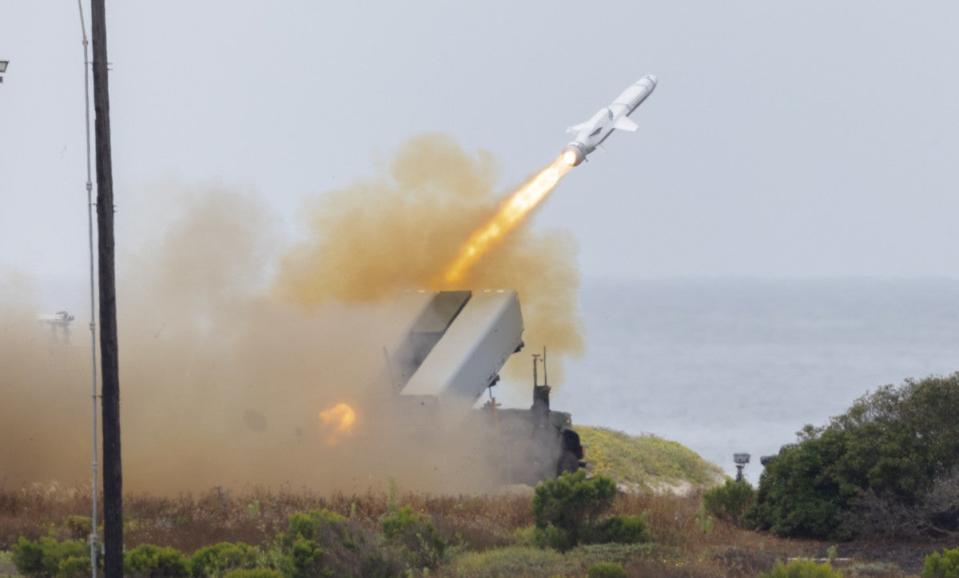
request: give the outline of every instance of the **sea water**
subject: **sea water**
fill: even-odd
[[[553,408],[571,412],[576,423],[607,426],[633,434],[650,433],[683,443],[732,474],[734,451],[753,454],[745,473],[754,482],[761,472],[760,455],[775,454],[783,444],[791,443],[805,424],[821,425],[846,410],[855,399],[883,384],[900,384],[906,379],[959,372],[959,280],[786,280],[722,279],[716,280],[616,281],[585,281],[580,294],[586,349],[581,358],[567,361],[564,383],[553,392]]]

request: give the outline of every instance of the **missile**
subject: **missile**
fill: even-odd
[[[626,89],[609,105],[599,110],[587,121],[568,128],[567,132],[575,135],[574,139],[565,146],[563,154],[565,160],[572,166],[578,165],[616,130],[635,132],[639,127],[629,116],[653,91],[657,85],[657,78],[648,74]]]

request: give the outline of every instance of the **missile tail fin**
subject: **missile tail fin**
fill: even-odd
[[[638,131],[638,125],[632,120],[625,116],[621,116],[615,121],[614,128],[618,130],[622,130],[632,132]]]

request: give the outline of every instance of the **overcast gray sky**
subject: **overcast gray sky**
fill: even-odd
[[[959,4],[952,2],[826,1],[574,2],[364,2],[167,0],[163,2],[108,2],[116,190],[121,225],[165,202],[158,183],[219,184],[257,191],[294,232],[294,213],[302,200],[375,172],[407,138],[427,130],[449,133],[468,149],[487,148],[501,161],[503,190],[550,159],[566,143],[565,127],[580,122],[645,73],[657,74],[660,87],[634,116],[641,128],[637,134],[615,134],[592,161],[571,173],[536,218],[536,226],[568,228],[579,241],[581,269],[586,277],[751,276],[954,276],[959,253],[955,237],[959,167]],[[81,44],[75,2],[0,0],[0,57],[11,61],[0,95],[0,272],[15,269],[43,279],[83,280],[85,273]],[[119,242],[132,246],[138,232],[125,227]]]

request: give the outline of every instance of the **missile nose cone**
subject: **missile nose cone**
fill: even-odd
[[[655,75],[647,75],[647,78],[651,81],[654,86],[658,83],[657,78]]]

